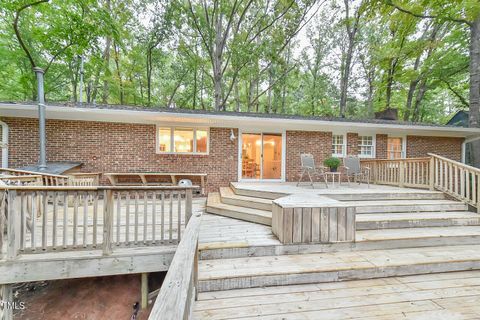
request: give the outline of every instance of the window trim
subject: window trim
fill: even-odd
[[[343,158],[346,156],[347,148],[347,138],[345,133],[332,133],[331,148],[332,153],[331,154],[332,157]],[[336,154],[333,153],[333,145],[334,147],[333,138],[335,136],[342,136],[342,149],[343,153],[341,154],[338,153]],[[336,144],[339,145],[341,144]]]
[[[182,126],[172,126],[156,124],[156,154],[167,155],[209,155],[210,147],[210,128],[206,127]],[[174,135],[175,129],[180,130],[193,130],[193,152],[174,152],[175,144]],[[164,152],[160,150],[159,135],[159,129],[170,129],[170,151]],[[207,131],[207,148],[206,152],[196,152],[197,146],[197,130]]]
[[[359,134],[358,133],[357,146],[357,153],[359,158],[366,159],[372,159],[376,158],[376,135],[372,134]],[[360,137],[371,137],[372,139],[372,154],[368,156],[366,155],[362,155],[360,152],[360,147],[362,146],[358,141],[359,139],[360,141]]]

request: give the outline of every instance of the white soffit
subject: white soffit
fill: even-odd
[[[480,136],[480,129],[474,128],[410,125],[339,121],[300,119],[271,118],[233,115],[182,113],[118,109],[111,109],[79,108],[60,106],[47,106],[47,119],[72,120],[151,124],[188,126],[209,126],[258,130],[292,130],[313,131],[356,132],[362,134],[375,133],[395,135],[451,136],[472,138]],[[17,117],[38,118],[37,106],[29,104],[18,104],[0,103],[0,116],[9,117]]]

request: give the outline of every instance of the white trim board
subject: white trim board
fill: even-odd
[[[471,138],[480,136],[480,129],[476,128],[426,126],[420,125],[384,124],[360,122],[334,121],[306,119],[295,119],[256,117],[225,114],[176,113],[172,112],[134,110],[81,108],[60,106],[47,106],[47,118],[52,119],[130,123],[157,124],[168,123],[172,126],[198,126],[255,129],[261,128],[262,131],[270,131],[281,128],[281,130],[316,131],[332,132],[338,130],[354,132],[361,134],[368,133],[398,135],[415,135]],[[18,117],[37,118],[37,106],[29,104],[20,104],[0,103],[0,115],[7,117]]]

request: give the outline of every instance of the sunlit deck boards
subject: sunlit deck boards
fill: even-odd
[[[201,226],[199,240],[199,250],[218,248],[231,248],[235,247],[239,248],[253,246],[258,246],[281,245],[280,241],[277,238],[271,231],[271,227],[255,223],[209,214],[204,214]]]
[[[401,319],[443,319],[447,320],[480,319],[480,271],[459,272],[412,276],[354,281],[244,289],[201,293],[194,307],[194,319],[289,319]]]
[[[392,186],[370,184],[370,185],[354,183],[347,183],[345,182],[339,185],[337,184],[333,187],[329,185],[329,188],[325,188],[325,185],[321,183],[315,183],[314,188],[309,185],[301,184],[299,186],[294,182],[271,183],[259,182],[232,182],[231,185],[238,191],[265,192],[269,192],[273,194],[285,195],[292,194],[310,194],[331,195],[344,194],[348,193],[353,194],[357,193],[362,194],[383,194],[395,192],[396,193],[438,193],[438,191],[434,191],[410,188],[403,188]]]

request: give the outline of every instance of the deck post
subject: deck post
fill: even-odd
[[[372,183],[375,184],[377,184],[377,174],[378,176],[377,167],[377,163],[376,159],[373,163],[373,179]]]
[[[194,296],[194,300],[197,301],[198,297],[198,282],[199,284],[198,275],[198,265],[199,259],[198,240],[197,242],[195,252],[193,270],[193,280],[194,290],[193,294]]]
[[[185,197],[185,224],[188,224],[188,222],[190,219],[192,215],[192,189],[188,189],[184,192],[186,192]]]
[[[400,160],[399,165],[399,187],[404,187],[405,179],[405,162],[402,160]]]
[[[18,210],[20,206],[19,201],[16,190],[10,190],[8,193],[8,204],[7,227],[7,259],[12,260],[17,257],[20,246],[21,219]]]
[[[103,240],[103,248],[102,246],[103,255],[110,255],[112,252],[112,241],[113,221],[114,201],[113,190],[106,190],[104,197],[104,214],[103,221],[104,219]]]
[[[12,320],[13,318],[13,286],[10,284],[2,284],[4,285],[0,285],[0,320]]]
[[[141,276],[141,309],[146,309],[148,306],[148,273],[142,273]]]
[[[435,166],[434,157],[432,156],[430,157],[429,166],[429,189],[433,191],[434,189],[435,183],[434,178],[435,180]]]

